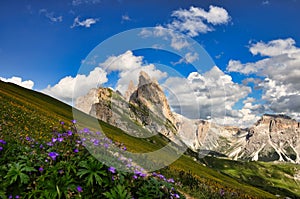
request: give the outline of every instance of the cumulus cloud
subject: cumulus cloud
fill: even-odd
[[[16,77],[14,76],[10,78],[6,78],[0,77],[0,79],[1,81],[13,83],[20,86],[28,89],[32,89],[34,85],[34,82],[31,80],[27,80],[23,81],[21,77]]]
[[[173,20],[171,23],[167,25],[168,28],[182,32],[188,34],[188,35],[193,37],[197,36],[201,33],[206,33],[214,30],[215,29],[211,26],[214,25],[226,24],[230,21],[230,17],[228,13],[224,8],[210,5],[212,6],[209,7],[209,11],[205,11],[204,9],[196,7],[191,6],[189,10],[185,9],[174,10],[172,14]]]
[[[84,20],[80,21],[79,16],[77,16],[74,20],[73,25],[70,27],[72,28],[80,26],[88,28],[92,27],[90,26],[97,23],[96,22],[100,19],[94,18],[88,18]]]
[[[244,74],[255,74],[265,80],[263,81],[257,82],[257,88],[263,89],[262,99],[266,101],[267,106],[269,110],[278,113],[296,115],[297,118],[300,118],[299,100],[300,92],[300,84],[299,80],[300,76],[300,48],[295,46],[295,42],[292,38],[281,39],[270,41],[266,43],[260,42],[251,45],[249,50],[254,55],[259,55],[265,57],[255,62],[241,63],[240,61],[230,60],[226,69],[231,72],[238,72]]]
[[[63,101],[70,104],[73,101],[71,100],[84,95],[92,88],[94,88],[108,81],[107,77],[107,73],[102,69],[98,67],[97,67],[87,75],[85,75],[79,74],[75,77],[68,76],[61,79],[56,85],[52,86],[48,85],[49,86],[41,91],[46,94],[47,94]]]
[[[197,36],[201,33],[206,33],[214,30],[213,26],[224,24],[227,24],[231,18],[228,13],[224,8],[210,5],[208,12],[201,8],[192,6],[188,9],[181,9],[173,11],[171,15],[172,19],[170,23],[162,25],[157,25],[154,30],[144,29],[141,31],[140,36],[145,37],[160,37],[166,40],[170,40],[170,45],[174,50],[179,50],[190,47],[191,45],[183,35],[177,33],[180,32],[186,34],[189,36],[193,37]]]
[[[262,80],[258,78],[246,78],[242,80],[242,82],[244,85],[248,85],[250,83],[255,83],[253,84],[257,85],[262,82]]]
[[[240,84],[234,83],[229,75],[225,74],[216,66],[202,75],[197,72],[191,72],[187,78],[169,77],[163,86],[172,91],[173,95],[169,95],[169,102],[176,112],[180,113],[185,110],[185,116],[192,118],[198,118],[199,116],[203,119],[210,117],[219,123],[225,123],[224,118],[227,117],[233,117],[236,112],[232,111],[233,106],[241,99],[246,97],[251,92],[251,88]],[[201,115],[196,111],[200,110],[200,114]]]
[[[300,50],[295,47],[295,42],[292,38],[289,38],[285,39],[279,39],[271,41],[267,42],[269,43],[259,42],[251,45],[250,50],[250,52],[254,55],[260,54],[260,55],[264,56],[268,56],[272,57],[277,56],[284,54],[289,54],[294,53],[298,51]]]
[[[124,94],[128,87],[130,81],[132,80],[136,86],[138,83],[138,79],[140,71],[144,71],[149,74],[149,76],[156,79],[157,80],[159,80],[167,76],[167,73],[161,71],[155,68],[156,67],[152,64],[144,64],[143,61],[143,57],[141,56],[137,56],[133,55],[132,51],[126,51],[126,52],[120,55],[116,56],[111,56],[107,58],[105,62],[101,63],[100,66],[109,72],[114,71],[120,72],[119,73],[119,78],[117,82],[116,89],[117,90],[118,90],[123,94]]]
[[[40,8],[39,13],[42,14],[52,22],[62,22],[63,18],[62,16],[55,16],[54,12],[48,12],[47,9],[41,9]]]

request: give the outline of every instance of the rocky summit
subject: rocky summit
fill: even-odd
[[[256,161],[284,161],[296,163],[300,163],[300,123],[284,115],[274,115],[266,114],[259,120],[249,128],[244,129],[236,127],[226,126],[222,126],[211,122],[198,119],[191,119],[187,118],[182,115],[172,112],[162,88],[156,80],[150,78],[148,74],[142,71],[139,77],[139,82],[136,87],[132,81],[128,84],[128,89],[123,96],[120,92],[107,88],[103,88],[91,89],[87,95],[78,98],[76,102],[75,107],[95,117],[119,128],[131,135],[141,137],[149,137],[155,134],[160,133],[172,141],[179,145],[186,145],[193,151],[198,153],[200,157],[204,155],[210,155],[227,157],[235,160],[242,159]]]

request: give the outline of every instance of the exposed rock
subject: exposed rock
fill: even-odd
[[[139,83],[137,89],[131,80],[124,97],[119,93],[107,88],[92,89],[87,95],[79,98],[76,103],[77,108],[121,129],[134,136],[141,137],[147,137],[159,133],[167,137],[174,142],[180,145],[182,140],[188,147],[194,151],[199,152],[199,155],[216,154],[220,154],[236,160],[241,159],[269,161],[286,161],[300,163],[300,123],[287,116],[266,114],[251,127],[247,129],[243,129],[236,127],[230,127],[222,126],[206,121],[187,118],[177,113],[172,113],[165,95],[162,89],[156,80],[151,79],[148,74],[142,71],[139,77]]]
[[[133,82],[130,83],[127,95],[132,92],[129,101],[119,93],[107,88],[103,88],[93,89],[93,94],[99,97],[93,102],[96,102],[90,105],[90,111],[86,111],[89,109],[84,109],[84,111],[101,120],[119,128],[132,135],[138,137],[150,137],[158,133],[163,134],[175,143],[182,145],[181,141],[177,139],[175,135],[177,131],[175,126],[172,122],[174,119],[166,98],[162,90],[156,81],[151,79],[145,72],[141,72],[139,80],[139,87],[133,91],[134,87]],[[91,95],[80,98],[84,100],[92,96]]]
[[[127,90],[124,95],[124,96],[127,102],[128,100],[129,102],[130,97],[134,92],[136,89],[137,89],[132,80],[129,82],[129,84]]]
[[[96,88],[92,88],[85,96],[82,96],[76,99],[75,106],[78,109],[88,114],[89,114],[93,104],[97,103],[99,102],[98,97],[98,90]]]
[[[147,73],[143,71],[140,72],[138,88],[134,91],[130,98],[129,102],[137,106],[142,107],[146,107],[152,112],[156,115],[161,118],[165,118],[170,121],[172,125],[176,124],[176,122],[172,112],[171,111],[166,97],[162,89],[156,80],[151,80]]]
[[[249,129],[250,134],[251,132],[251,137],[248,138],[248,142],[245,146],[244,155],[246,157],[252,158],[252,160],[273,161],[277,160],[279,161],[300,162],[300,133],[298,125],[298,122],[286,116],[278,115],[264,115],[254,126]]]
[[[116,117],[113,117],[112,105],[111,101],[112,95],[112,90],[108,88],[100,88],[97,90],[98,98],[98,102],[93,104],[89,113],[91,115],[98,118],[99,119],[108,123],[113,124],[111,125],[116,125]]]

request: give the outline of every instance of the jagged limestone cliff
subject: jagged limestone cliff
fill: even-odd
[[[174,142],[178,144],[182,141],[191,149],[200,155],[215,154],[223,155],[233,159],[240,159],[268,161],[286,161],[300,163],[300,130],[298,122],[286,116],[280,115],[265,115],[255,124],[251,128],[243,129],[236,127],[221,126],[207,121],[187,118],[171,111],[166,97],[162,89],[156,80],[151,79],[148,74],[142,71],[139,77],[139,83],[137,87],[131,82],[124,96],[108,88],[103,88],[93,89],[85,96],[78,98],[76,105],[79,109],[119,128],[132,135],[140,137],[149,137],[155,134],[159,133],[167,137]]]

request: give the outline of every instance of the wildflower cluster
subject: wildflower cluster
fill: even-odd
[[[122,152],[126,152],[127,148],[122,144],[118,148],[114,142],[103,135],[99,132],[94,133],[87,128],[77,131],[76,126],[76,121],[72,121],[71,126],[67,126],[64,122],[60,122],[60,126],[53,129],[47,139],[40,140],[33,134],[25,136],[13,136],[6,134],[0,134],[0,162],[2,166],[0,168],[0,197],[9,198],[91,198],[119,198],[125,196],[125,198],[139,198],[147,196],[149,198],[185,198],[175,189],[174,179],[167,179],[160,174],[157,175],[149,174],[142,168],[137,165],[133,160],[125,156]],[[116,160],[111,165],[103,163],[90,154],[93,150],[97,152],[101,151],[100,156],[107,158],[113,156]],[[125,165],[129,172],[122,171],[115,167],[114,163]]]

